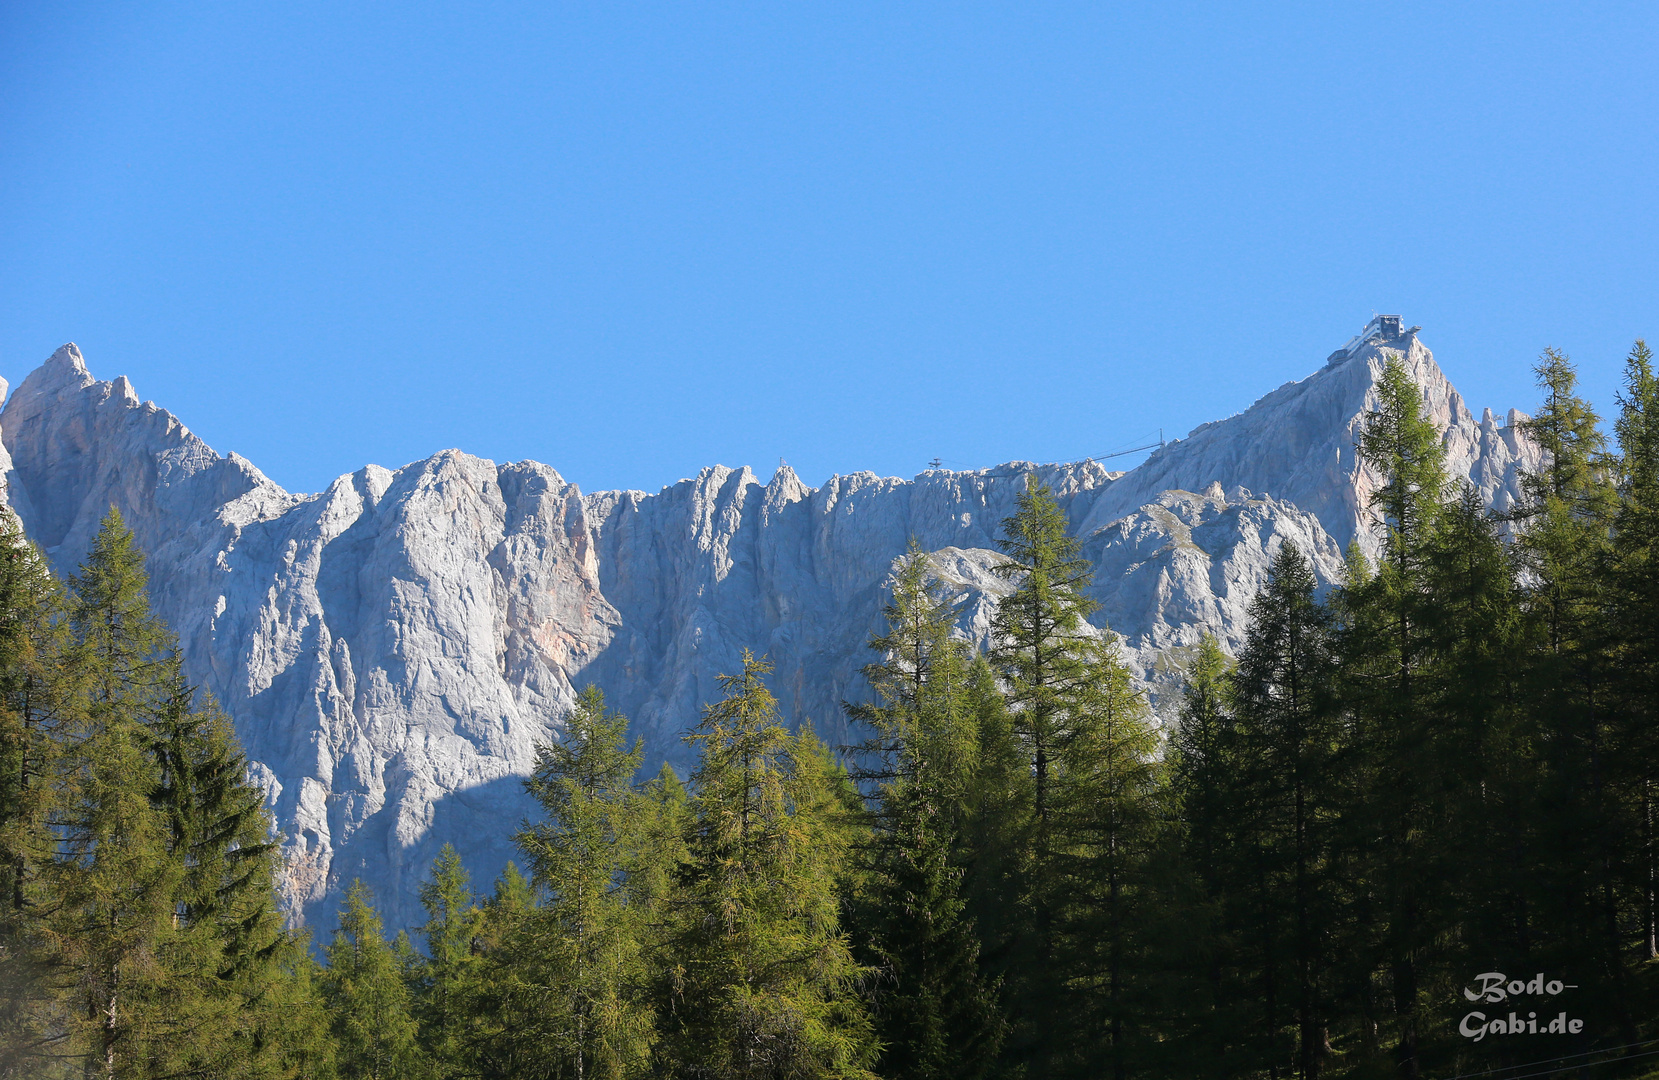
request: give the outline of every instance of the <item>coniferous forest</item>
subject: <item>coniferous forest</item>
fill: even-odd
[[[870,642],[866,700],[847,705],[869,741],[831,747],[778,711],[766,658],[745,654],[688,738],[698,763],[689,776],[643,774],[643,751],[597,687],[585,688],[525,783],[540,809],[514,836],[521,858],[493,882],[475,882],[451,848],[424,875],[425,925],[389,938],[366,888],[350,887],[326,941],[287,928],[275,900],[279,846],[228,719],[186,680],[176,642],[149,611],[141,553],[113,510],[79,572],[59,582],[12,522],[0,539],[0,1074],[8,1077],[613,1080],[1184,1078],[1646,1076],[1659,1062],[1659,393],[1651,353],[1638,341],[1608,430],[1576,390],[1572,363],[1547,350],[1536,369],[1542,401],[1525,431],[1545,452],[1520,504],[1499,518],[1447,470],[1418,388],[1390,361],[1358,450],[1383,481],[1372,497],[1377,557],[1351,550],[1343,581],[1323,584],[1293,545],[1280,548],[1236,658],[1209,639],[1189,658],[1178,724],[1157,725],[1112,637],[1091,625],[1090,570],[1057,502],[1033,479],[1003,529],[1009,594],[984,652],[952,635],[955,616],[914,543],[893,577],[884,630]]]

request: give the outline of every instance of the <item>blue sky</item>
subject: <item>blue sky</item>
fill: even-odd
[[[935,455],[961,467],[1095,455],[1238,411],[1275,386],[1311,372],[1376,310],[1403,314],[1476,408],[1532,404],[1530,363],[1545,344],[1571,352],[1605,410],[1632,338],[1659,335],[1658,5],[1646,4],[474,4],[285,3],[0,5],[0,372],[14,384],[64,340],[78,341],[100,378],[124,374],[218,448],[243,452],[289,489],[313,490],[368,461],[395,467],[451,445],[498,460],[543,460],[586,489],[659,487],[715,462],[771,473],[781,456],[810,482],[855,469],[910,476]]]

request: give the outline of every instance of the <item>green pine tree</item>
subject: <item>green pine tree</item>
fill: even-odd
[[[1604,747],[1593,744],[1592,784],[1605,792],[1601,807],[1605,839],[1600,846],[1602,892],[1599,901],[1601,935],[1609,951],[1606,966],[1625,1035],[1634,1031],[1630,962],[1659,960],[1659,764],[1659,629],[1653,622],[1659,615],[1659,384],[1650,348],[1638,339],[1627,358],[1625,380],[1616,427],[1622,466],[1607,575],[1608,625],[1618,628],[1618,639],[1607,650],[1615,660],[1612,683],[1616,704]],[[1623,928],[1630,922],[1637,924],[1634,936]]]
[[[998,574],[1019,581],[1013,592],[1002,600],[993,621],[994,646],[991,657],[1003,679],[1016,732],[1027,749],[1034,779],[1034,808],[1040,829],[1046,829],[1053,808],[1052,785],[1059,758],[1080,726],[1078,715],[1091,683],[1090,651],[1097,638],[1085,620],[1097,605],[1083,593],[1092,576],[1077,540],[1069,535],[1069,522],[1047,486],[1032,476],[1018,501],[1016,514],[1002,522],[1005,538],[999,541],[1009,559],[995,568]]]
[[[167,635],[148,609],[142,557],[113,507],[78,574],[71,580],[70,623],[74,639],[68,660],[75,683],[75,731],[66,739],[62,786],[52,826],[60,841],[57,856],[45,872],[57,906],[43,926],[56,951],[54,959],[78,1005],[71,1013],[73,1045],[86,1057],[88,1074],[110,1078],[137,1074],[134,1064],[164,1053],[188,1032],[188,1017],[178,1026],[170,1009],[178,1003],[177,972],[163,962],[178,938],[177,901],[185,892],[185,864],[171,850],[168,822],[150,798],[161,782],[146,721],[155,711],[162,693],[159,677]]]
[[[1309,1080],[1321,1075],[1326,1061],[1328,1028],[1336,1011],[1332,943],[1340,899],[1334,865],[1336,823],[1340,808],[1331,785],[1339,739],[1330,615],[1314,596],[1317,585],[1311,565],[1294,544],[1286,541],[1276,555],[1265,586],[1252,605],[1246,639],[1233,680],[1236,724],[1231,756],[1247,791],[1243,820],[1235,828],[1244,846],[1251,886],[1261,898],[1241,939],[1253,952],[1259,984],[1263,1062],[1293,1059],[1297,1076]],[[1280,1031],[1289,1033],[1290,1054],[1281,1050]]]
[[[1078,644],[1088,672],[1061,752],[1061,768],[1056,776],[1052,878],[1059,887],[1053,901],[1059,947],[1055,972],[1073,1003],[1056,1028],[1066,1042],[1067,1069],[1074,1075],[1125,1077],[1138,1066],[1147,1042],[1161,1036],[1149,1026],[1149,922],[1155,914],[1149,873],[1159,842],[1159,822],[1164,811],[1160,774],[1155,762],[1159,741],[1145,700],[1120,657],[1116,638],[1109,636]]]
[[[1206,634],[1185,673],[1181,709],[1168,751],[1171,786],[1182,822],[1187,861],[1205,892],[1216,896],[1224,887],[1225,876],[1221,868],[1238,812],[1235,801],[1227,797],[1230,780],[1237,776],[1237,729],[1232,713],[1232,663],[1213,636]]]
[[[1427,671],[1426,698],[1436,719],[1430,735],[1439,777],[1438,792],[1428,804],[1436,826],[1432,870],[1452,887],[1447,898],[1448,946],[1440,950],[1440,1001],[1454,996],[1457,980],[1474,971],[1517,969],[1529,960],[1537,928],[1522,925],[1530,891],[1537,883],[1535,827],[1542,817],[1537,804],[1538,776],[1525,714],[1525,698],[1516,676],[1527,650],[1515,555],[1499,537],[1499,523],[1487,512],[1477,491],[1465,483],[1460,496],[1445,506],[1430,555],[1431,590],[1435,600],[1428,625],[1434,662]]]
[[[1005,1003],[1034,948],[1034,922],[1029,902],[1036,817],[1034,810],[1034,784],[1027,749],[1018,736],[995,671],[984,654],[973,658],[968,672],[965,708],[977,735],[973,756],[975,767],[969,776],[964,825],[962,830],[965,914],[980,940],[980,965],[985,985],[998,987]],[[1020,1067],[1006,1042],[993,1072],[997,1075],[1016,1075]]]
[[[1566,355],[1547,349],[1534,371],[1544,399],[1537,415],[1523,427],[1544,453],[1543,469],[1523,475],[1524,500],[1516,512],[1526,655],[1523,687],[1537,772],[1532,810],[1521,819],[1534,823],[1531,834],[1515,842],[1528,848],[1531,885],[1523,890],[1515,922],[1518,948],[1567,973],[1597,999],[1596,1012],[1611,1017],[1624,1008],[1618,935],[1610,926],[1617,823],[1607,758],[1616,712],[1617,666],[1633,659],[1620,655],[1619,640],[1642,634],[1640,622],[1621,617],[1608,572],[1616,557],[1610,541],[1620,512],[1615,460],[1610,457],[1594,410],[1577,395],[1577,373]],[[1633,356],[1628,389],[1631,405],[1643,397],[1652,380],[1639,356]]]
[[[50,828],[60,787],[55,781],[68,717],[62,702],[62,592],[38,551],[25,540],[14,516],[0,515],[0,1076],[41,1076],[62,1042],[61,1002],[50,992],[50,940],[42,934],[41,915],[54,906],[41,875],[53,857],[55,838]]]
[[[412,1014],[412,995],[397,955],[384,936],[382,920],[373,906],[368,888],[358,881],[350,887],[340,913],[340,925],[325,953],[326,967],[321,983],[335,1041],[339,1074],[347,1080],[414,1080],[428,1075],[428,1063],[417,1041],[417,1024]]]
[[[1180,712],[1166,752],[1175,854],[1164,885],[1165,909],[1173,925],[1157,939],[1174,984],[1167,992],[1176,999],[1165,1007],[1171,1038],[1165,1054],[1171,1068],[1195,1074],[1234,1075],[1239,1052],[1260,1035],[1255,1008],[1260,995],[1243,990],[1239,974],[1236,904],[1240,880],[1241,827],[1249,804],[1240,761],[1239,737],[1233,711],[1232,663],[1213,636],[1205,635],[1186,668]]]
[[[654,1034],[653,1015],[643,994],[644,976],[641,952],[647,912],[633,901],[629,879],[638,862],[642,828],[648,818],[646,801],[632,783],[643,755],[640,745],[625,746],[627,718],[606,709],[601,691],[591,686],[581,693],[560,742],[541,746],[528,788],[547,816],[516,836],[546,901],[522,920],[514,949],[523,959],[522,987],[540,1000],[533,1020],[521,1029],[521,1038],[539,1041],[537,1052],[560,1075],[609,1078],[641,1075],[647,1066]]]
[[[880,1069],[894,1080],[980,1077],[994,1067],[1004,1029],[993,989],[980,972],[978,940],[963,897],[963,858],[968,792],[976,762],[978,731],[968,703],[968,647],[951,637],[953,611],[928,584],[929,557],[913,542],[896,575],[886,614],[889,629],[869,643],[883,658],[863,668],[877,701],[848,707],[849,714],[876,729],[881,782],[876,796],[876,837],[867,849],[873,884],[867,904],[875,954],[885,974],[874,1012],[883,1047]]]
[[[466,1075],[467,1035],[479,970],[479,940],[486,913],[476,905],[469,877],[454,846],[445,844],[421,888],[421,900],[429,918],[422,929],[427,959],[417,965],[419,991],[414,1009],[422,1046],[442,1077]]]
[[[1100,1070],[1120,1076],[1128,1069],[1139,985],[1132,973],[1142,954],[1146,866],[1155,833],[1157,777],[1151,760],[1157,741],[1145,707],[1109,633],[1104,636],[1085,621],[1097,605],[1085,594],[1092,575],[1065,516],[1048,487],[1032,477],[1017,503],[1017,513],[1004,522],[1006,562],[997,571],[1019,582],[993,618],[993,662],[998,668],[1010,717],[1032,778],[1032,809],[1020,896],[1029,913],[1029,930],[1010,967],[1011,1055],[1034,1073]]]
[[[308,936],[303,934],[288,934],[275,956],[277,976],[260,1003],[261,1030],[256,1040],[265,1053],[257,1058],[264,1070],[249,1072],[249,1076],[268,1076],[282,1080],[335,1080],[339,1075],[336,1062],[336,1045],[328,1006],[323,990],[326,972],[312,955]]]
[[[196,689],[185,679],[181,658],[174,647],[157,666],[161,699],[147,726],[159,780],[149,797],[165,823],[168,855],[183,868],[173,903],[173,936],[157,957],[170,974],[167,999],[153,1003],[169,1015],[174,1035],[152,1047],[145,1068],[156,1075],[205,1071],[252,1076],[279,1069],[280,1042],[267,1037],[283,1020],[269,1012],[282,980],[281,955],[290,942],[275,903],[276,850],[262,792],[246,779],[246,765],[228,718],[210,701],[196,708]]]
[[[498,879],[486,910],[486,919],[495,917],[509,923],[527,912],[537,904],[533,886],[513,861],[509,860]]]
[[[492,897],[484,904],[477,932],[477,967],[466,1005],[468,1028],[465,1038],[465,1060],[481,1080],[523,1080],[549,1074],[549,1066],[536,1040],[521,1038],[525,1025],[523,1013],[535,1009],[540,996],[526,977],[529,966],[520,946],[526,921],[534,912],[538,902],[533,885],[510,860],[496,881]]]
[[[1445,505],[1444,453],[1437,430],[1423,412],[1422,395],[1397,356],[1389,356],[1377,385],[1378,407],[1367,415],[1359,441],[1360,458],[1384,478],[1371,498],[1383,549],[1374,573],[1353,575],[1343,600],[1348,619],[1344,629],[1345,691],[1368,770],[1361,813],[1349,817],[1358,845],[1370,853],[1379,917],[1366,921],[1377,933],[1369,945],[1386,971],[1392,1001],[1396,1061],[1403,1077],[1420,1076],[1425,992],[1423,966],[1436,933],[1436,907],[1446,903],[1445,883],[1433,873],[1435,846],[1431,838],[1428,803],[1438,768],[1430,749],[1432,729],[1425,670],[1431,661],[1432,590],[1429,565],[1434,529]]]
[[[841,927],[837,884],[849,856],[844,806],[825,754],[809,733],[792,737],[779,722],[775,700],[763,681],[771,666],[745,651],[740,673],[720,677],[726,698],[707,707],[697,730],[686,738],[702,751],[694,779],[687,862],[672,901],[673,929],[664,951],[662,1064],[671,1075],[732,1077],[736,1080],[793,1077],[873,1078],[869,1068],[877,1047],[859,991],[867,973],[854,960]]]

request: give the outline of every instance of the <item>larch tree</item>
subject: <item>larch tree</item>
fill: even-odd
[[[539,1053],[558,1075],[609,1080],[642,1074],[648,1065],[654,1030],[652,1010],[644,994],[642,947],[647,913],[635,902],[628,878],[637,867],[648,806],[633,781],[643,755],[640,745],[626,747],[627,718],[607,709],[598,687],[588,687],[566,718],[563,739],[540,746],[528,787],[546,815],[516,835],[545,903],[523,918],[513,944],[524,969],[520,977],[526,991],[538,995],[541,1007],[526,1012],[522,1037],[540,1040]]]
[[[480,962],[477,947],[485,916],[475,901],[468,874],[453,844],[444,844],[419,892],[428,919],[420,931],[425,944],[425,960],[418,965],[418,993],[414,1008],[422,1044],[440,1076],[466,1076],[467,1038]]]
[[[1394,1053],[1403,1077],[1420,1076],[1424,991],[1422,966],[1436,929],[1431,906],[1444,900],[1442,883],[1433,877],[1427,802],[1437,766],[1429,750],[1431,730],[1425,669],[1432,659],[1430,629],[1434,604],[1429,566],[1434,530],[1443,510],[1447,484],[1440,435],[1423,410],[1422,394],[1398,356],[1389,355],[1377,384],[1377,408],[1367,413],[1359,440],[1359,457],[1384,480],[1369,499],[1382,548],[1374,573],[1349,584],[1343,602],[1349,615],[1343,628],[1346,696],[1369,764],[1369,797],[1351,822],[1365,838],[1357,842],[1375,859],[1370,878],[1380,891],[1379,939],[1372,942],[1388,972],[1396,1041]]]
[[[1515,923],[1524,950],[1575,975],[1609,1016],[1622,1008],[1618,934],[1610,926],[1618,813],[1609,769],[1620,665],[1641,666],[1629,647],[1644,634],[1640,618],[1629,621],[1616,567],[1633,565],[1614,548],[1615,527],[1622,515],[1620,483],[1623,461],[1641,459],[1610,455],[1593,408],[1577,394],[1577,371],[1566,355],[1550,348],[1533,368],[1543,402],[1523,429],[1543,451],[1542,468],[1522,475],[1524,500],[1516,510],[1525,656],[1521,670],[1538,773],[1531,835],[1524,838],[1533,881]],[[1638,351],[1628,366],[1624,421],[1637,418],[1652,388],[1652,372]],[[1639,446],[1642,433],[1626,425],[1619,432]]]
[[[881,659],[863,668],[877,700],[848,707],[849,714],[876,730],[872,748],[878,760],[874,839],[867,847],[873,885],[867,903],[875,953],[884,974],[873,1012],[883,1048],[880,1070],[894,1080],[942,1080],[985,1076],[995,1065],[1004,1029],[994,990],[979,968],[979,942],[963,894],[963,854],[968,792],[976,766],[978,734],[968,695],[968,648],[951,634],[955,613],[929,582],[929,559],[914,540],[894,576],[885,632],[869,642]]]
[[[663,954],[661,1062],[671,1075],[759,1080],[786,1077],[869,1080],[877,1046],[860,990],[868,974],[855,960],[843,931],[837,885],[848,856],[848,837],[824,751],[809,734],[791,735],[780,722],[775,699],[763,682],[771,666],[745,650],[739,672],[720,677],[725,698],[706,707],[702,720],[687,739],[700,750],[687,833],[688,858],[671,901],[672,928]]]
[[[177,901],[185,891],[185,863],[171,850],[168,822],[151,801],[160,779],[147,722],[159,706],[165,631],[149,610],[141,553],[113,507],[70,587],[71,664],[76,730],[67,741],[63,785],[52,823],[60,847],[48,870],[58,904],[46,924],[60,969],[71,973],[82,1007],[76,1011],[76,1042],[97,1074],[110,1080],[130,1073],[129,1063],[163,1052],[179,1034],[168,1008],[174,1001],[173,973],[163,961],[178,937]]]
[[[49,940],[42,936],[41,919],[50,908],[52,898],[41,877],[54,855],[56,839],[49,825],[61,787],[55,780],[66,730],[61,669],[65,645],[62,620],[63,594],[38,550],[25,539],[14,515],[0,515],[0,1076],[37,1075],[62,1048],[62,1004],[50,990]]]
[[[1310,564],[1294,544],[1286,540],[1275,557],[1266,584],[1250,608],[1246,638],[1233,679],[1236,726],[1234,761],[1249,791],[1241,828],[1254,886],[1263,899],[1246,942],[1255,946],[1267,1061],[1278,1057],[1277,1035],[1286,1028],[1292,1032],[1296,1073],[1304,1080],[1321,1076],[1327,1053],[1327,1030],[1333,1011],[1333,926],[1340,901],[1332,865],[1339,808],[1331,782],[1338,745],[1330,616],[1316,598],[1317,582]]]
[[[327,967],[320,984],[333,1032],[340,1075],[347,1080],[420,1080],[429,1074],[429,1063],[417,1041],[417,1022],[412,1013],[412,994],[393,949],[384,937],[383,922],[373,906],[368,888],[357,880],[348,891],[340,913],[340,923],[325,953]]]

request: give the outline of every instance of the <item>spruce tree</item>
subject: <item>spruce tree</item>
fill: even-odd
[[[1156,741],[1144,702],[1119,657],[1116,640],[1085,622],[1096,605],[1085,593],[1091,574],[1063,513],[1047,486],[1031,477],[1013,515],[1003,523],[1007,561],[996,570],[1018,582],[993,619],[993,651],[1016,735],[1025,749],[1033,782],[1033,815],[1021,900],[1030,908],[1030,937],[1012,967],[1013,1057],[1039,1073],[1103,1069],[1117,1076],[1129,1068],[1129,1046],[1138,982],[1131,972],[1140,960],[1145,891],[1143,873],[1152,849],[1158,782],[1151,760]]]
[[[48,986],[50,942],[41,932],[41,916],[53,906],[41,876],[53,855],[55,838],[49,827],[59,786],[54,781],[68,717],[62,707],[62,592],[38,551],[25,540],[14,515],[0,511],[0,1076],[40,1074],[61,1043],[61,1024],[52,1017],[58,1007]]]
[[[382,920],[373,906],[369,889],[358,880],[350,887],[340,912],[340,925],[325,953],[327,967],[321,981],[335,1042],[339,1074],[347,1080],[415,1080],[428,1075],[428,1062],[417,1043],[417,1023],[413,1016],[410,990],[393,949],[384,938]]]
[[[880,784],[876,795],[876,835],[868,850],[873,884],[867,904],[876,957],[883,968],[883,985],[874,1012],[883,1051],[879,1069],[893,1080],[937,1080],[984,1076],[994,1066],[1004,1027],[993,992],[979,969],[979,943],[963,897],[966,803],[977,752],[977,726],[969,708],[967,646],[952,638],[953,611],[928,583],[929,559],[913,539],[894,579],[891,602],[885,607],[888,629],[869,643],[883,658],[863,668],[878,700],[847,708],[851,715],[876,729]]]
[[[1184,828],[1187,862],[1206,893],[1214,897],[1226,886],[1222,866],[1238,808],[1226,797],[1230,779],[1237,775],[1237,734],[1232,712],[1232,664],[1213,635],[1205,634],[1185,673],[1180,713],[1168,749],[1171,787]]]
[[[268,1038],[284,1019],[271,1013],[284,975],[280,957],[290,944],[275,903],[276,850],[262,792],[246,779],[246,765],[228,718],[209,700],[198,709],[196,688],[188,683],[175,647],[158,664],[161,699],[147,726],[159,780],[149,797],[166,824],[168,855],[182,866],[182,877],[173,901],[173,937],[157,958],[171,974],[169,999],[154,1003],[169,1014],[175,1035],[153,1049],[146,1068],[159,1075],[200,1070],[253,1076],[279,1067],[280,1041]]]
[[[983,654],[970,662],[965,705],[975,731],[974,769],[969,776],[963,832],[963,890],[966,917],[972,922],[980,942],[980,965],[986,985],[999,985],[999,996],[1006,1002],[1023,970],[1024,959],[1034,952],[1034,922],[1029,902],[1035,827],[1033,780],[1025,746],[1020,742],[995,672]],[[997,1075],[1010,1074],[1019,1068],[1005,1042]]]
[[[1260,1037],[1256,1007],[1260,994],[1243,990],[1239,976],[1237,899],[1241,891],[1241,836],[1248,806],[1233,708],[1232,663],[1213,636],[1205,634],[1185,671],[1180,711],[1166,753],[1176,856],[1163,890],[1168,916],[1176,925],[1159,938],[1174,980],[1176,1001],[1169,1008],[1172,1045],[1167,1049],[1171,1067],[1197,1074],[1206,1067],[1213,1075],[1231,1075],[1216,1062],[1236,1062],[1241,1049]]]
[[[426,945],[426,960],[418,965],[418,993],[414,1009],[422,1046],[441,1076],[466,1076],[466,1036],[479,968],[478,938],[483,928],[484,912],[476,905],[469,877],[454,846],[445,843],[419,893],[428,918],[421,931]]]
[[[1145,701],[1120,656],[1115,636],[1080,644],[1088,675],[1055,781],[1053,879],[1059,886],[1055,904],[1059,947],[1057,969],[1074,1004],[1058,1029],[1067,1042],[1067,1069],[1075,1075],[1125,1077],[1136,1066],[1144,1036],[1157,1037],[1148,1027],[1148,920],[1153,914],[1148,868],[1157,846],[1161,806],[1160,777],[1154,760],[1159,741]]]
[[[1524,500],[1517,510],[1526,655],[1524,691],[1538,771],[1532,835],[1521,839],[1530,851],[1532,887],[1525,890],[1516,921],[1517,947],[1570,974],[1598,1000],[1598,1012],[1610,1016],[1623,1009],[1617,934],[1608,926],[1608,904],[1613,888],[1613,832],[1616,820],[1607,764],[1615,707],[1616,665],[1629,662],[1608,632],[1615,625],[1620,636],[1642,634],[1640,619],[1624,620],[1607,570],[1616,557],[1610,541],[1620,507],[1614,466],[1592,408],[1577,395],[1577,373],[1566,355],[1547,349],[1534,370],[1544,401],[1523,429],[1543,450],[1543,468],[1523,475]],[[1627,408],[1643,398],[1651,377],[1637,354],[1629,371]]]
[[[1064,1054],[1058,1024],[1068,1011],[1065,982],[1052,977],[1059,952],[1058,908],[1064,886],[1059,874],[1059,841],[1054,820],[1056,778],[1067,746],[1083,726],[1081,714],[1092,674],[1086,653],[1095,638],[1085,619],[1095,606],[1083,592],[1091,576],[1065,516],[1048,487],[1031,475],[1017,502],[1017,513],[1002,523],[1004,538],[999,541],[1009,559],[994,569],[1018,584],[1002,601],[994,618],[991,657],[1000,677],[1013,729],[1032,776],[1033,814],[1019,881],[1019,904],[1029,912],[1029,932],[1010,959],[1009,998],[1014,1027],[1009,1049],[1014,1059],[1041,1073],[1057,1068],[1054,1056]]]
[[[1438,791],[1427,805],[1437,825],[1430,869],[1451,887],[1447,909],[1450,947],[1441,950],[1442,978],[1465,978],[1457,972],[1518,969],[1528,958],[1536,928],[1522,925],[1528,894],[1538,881],[1534,858],[1538,779],[1517,671],[1523,671],[1526,646],[1515,554],[1500,540],[1499,526],[1472,485],[1463,484],[1461,494],[1445,506],[1430,552],[1431,591],[1435,599],[1428,626],[1434,660],[1428,671],[1426,698],[1435,717],[1431,749],[1438,768]]]
[[[1378,407],[1367,414],[1359,441],[1359,456],[1384,479],[1371,497],[1383,548],[1374,574],[1349,585],[1343,603],[1350,616],[1344,628],[1345,689],[1369,771],[1360,812],[1349,817],[1359,836],[1353,841],[1368,852],[1382,917],[1371,921],[1379,935],[1371,943],[1387,973],[1395,1027],[1395,1059],[1403,1077],[1420,1076],[1424,992],[1423,965],[1436,928],[1433,908],[1445,904],[1443,884],[1434,874],[1427,805],[1437,766],[1429,749],[1432,727],[1423,676],[1431,658],[1429,629],[1434,605],[1428,567],[1434,528],[1443,508],[1446,485],[1443,448],[1432,422],[1423,414],[1422,395],[1397,356],[1390,355],[1377,384]]]
[[[641,951],[645,914],[631,899],[628,880],[637,863],[646,807],[632,780],[642,758],[641,745],[625,746],[627,718],[606,709],[601,691],[589,686],[567,716],[563,740],[541,746],[528,787],[547,817],[516,835],[546,902],[523,918],[514,946],[525,967],[521,977],[525,990],[540,997],[534,1020],[518,1037],[540,1041],[536,1051],[561,1075],[608,1078],[641,1075],[647,1066],[654,1032],[651,1009],[644,999]]]
[[[1243,936],[1247,949],[1254,945],[1262,1011],[1263,1061],[1294,1060],[1297,1075],[1307,1080],[1320,1076],[1325,1063],[1327,1029],[1335,1011],[1332,942],[1339,897],[1332,863],[1338,807],[1330,784],[1338,745],[1330,614],[1316,601],[1313,568],[1293,543],[1286,541],[1276,555],[1265,586],[1251,606],[1246,640],[1233,680],[1236,723],[1233,766],[1241,772],[1248,794],[1240,834],[1247,850],[1253,886],[1261,898],[1252,926]],[[1294,1052],[1281,1052],[1278,1033],[1288,1028]]]
[[[1618,703],[1592,776],[1603,787],[1602,818],[1600,922],[1608,953],[1606,964],[1626,1035],[1634,1029],[1625,1003],[1633,997],[1629,968],[1629,944],[1637,945],[1634,958],[1645,962],[1659,958],[1659,767],[1659,626],[1659,485],[1659,375],[1654,372],[1652,352],[1640,339],[1628,355],[1617,429],[1622,468],[1607,577],[1610,625],[1618,627],[1614,689]],[[1637,924],[1634,936],[1623,929],[1626,921]]]
[[[302,946],[281,927],[274,896],[275,851],[261,792],[246,780],[246,766],[227,718],[186,681],[174,638],[149,611],[142,557],[117,512],[110,511],[62,607],[43,565],[14,529],[0,536],[0,849],[6,853],[6,904],[0,907],[0,959],[6,984],[27,990],[0,1001],[8,1055],[0,1065],[37,1075],[47,1057],[80,1061],[84,1075],[115,1077],[230,1075],[251,1077],[328,1074],[326,1061],[304,1052],[292,1015],[309,1007],[295,959]]]
[[[673,1075],[730,1077],[745,1080],[786,1077],[868,1079],[876,1046],[859,990],[867,973],[855,962],[841,927],[837,881],[848,856],[841,804],[825,767],[825,756],[811,735],[791,736],[781,725],[774,698],[763,682],[771,666],[745,651],[740,672],[720,677],[726,698],[706,707],[701,723],[687,739],[700,750],[688,829],[688,859],[672,901],[673,928],[664,953],[662,1065]]]
[[[164,1051],[186,1032],[176,1029],[169,1007],[176,1005],[174,975],[162,961],[176,941],[177,900],[185,890],[185,865],[170,849],[168,822],[150,798],[161,781],[146,723],[161,697],[159,674],[166,633],[148,609],[142,558],[118,514],[112,508],[71,588],[70,619],[74,639],[70,659],[76,684],[76,728],[66,746],[62,791],[52,824],[60,847],[48,870],[57,906],[44,927],[56,950],[55,960],[82,1001],[74,1012],[74,1040],[88,1061],[89,1074],[112,1079],[135,1071],[128,1064]]]

